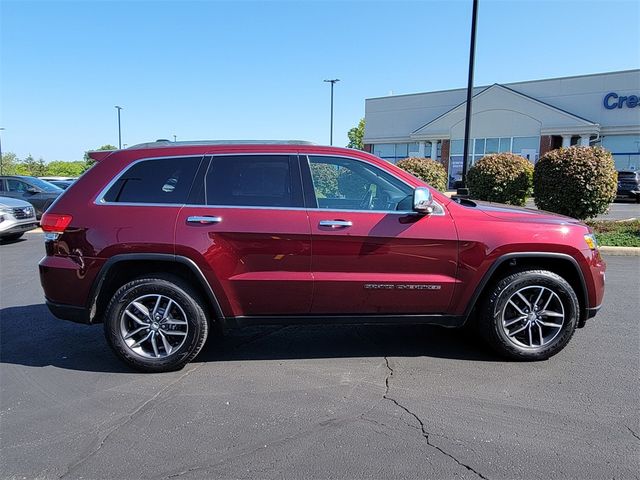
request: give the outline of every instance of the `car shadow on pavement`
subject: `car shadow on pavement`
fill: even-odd
[[[27,239],[23,237],[16,239],[7,239],[9,238],[0,239],[0,245],[8,245],[21,243],[27,241]]]
[[[480,339],[461,331],[432,326],[415,325],[335,326],[297,326],[250,327],[230,330],[222,337],[212,335],[195,362],[221,362],[228,361],[364,357],[428,357],[482,361],[502,361],[486,348]],[[87,326],[59,320],[52,316],[44,304],[9,307],[0,310],[0,362],[35,367],[53,366],[58,368],[84,371],[118,373],[136,373],[115,357],[106,344],[101,325]]]

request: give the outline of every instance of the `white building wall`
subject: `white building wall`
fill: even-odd
[[[604,107],[603,100],[606,93],[615,92],[622,96],[636,95],[640,97],[640,69],[631,71],[617,72],[604,74],[508,84],[508,87],[547,103],[597,123],[604,127],[640,125],[640,107],[630,108],[626,107],[609,110]]]
[[[603,134],[622,127],[628,130],[640,129],[640,107],[630,108],[626,107],[607,110],[603,104],[605,94],[612,91],[624,96],[635,95],[640,96],[640,70],[629,71],[506,84],[505,86],[543,102],[594,122],[600,124]],[[385,97],[365,100],[365,115],[366,121],[364,143],[377,143],[410,141],[410,134],[466,100],[466,88],[446,91]],[[487,86],[474,88],[474,95],[487,88]],[[523,124],[523,129],[530,132],[529,125]],[[529,135],[524,131],[516,135]],[[501,134],[493,132],[492,136]]]

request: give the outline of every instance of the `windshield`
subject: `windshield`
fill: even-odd
[[[54,193],[58,193],[63,191],[61,188],[46,181],[42,180],[38,178],[29,178],[28,183],[37,188],[45,192]]]

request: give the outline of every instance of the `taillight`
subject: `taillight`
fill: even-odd
[[[44,232],[58,233],[62,233],[68,227],[72,220],[72,215],[60,214],[44,213],[41,219],[41,227]]]

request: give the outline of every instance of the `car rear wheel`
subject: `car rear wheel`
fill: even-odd
[[[205,343],[208,333],[208,324],[203,303],[199,295],[178,277],[158,275],[137,279],[124,285],[115,293],[106,310],[104,327],[107,341],[118,357],[135,369],[147,372],[162,372],[180,369],[197,355]]]
[[[480,332],[496,351],[506,357],[518,360],[544,360],[554,355],[564,348],[570,340],[575,330],[579,315],[579,303],[573,288],[564,278],[550,271],[538,270],[526,270],[511,274],[497,282],[485,299],[480,320]]]

